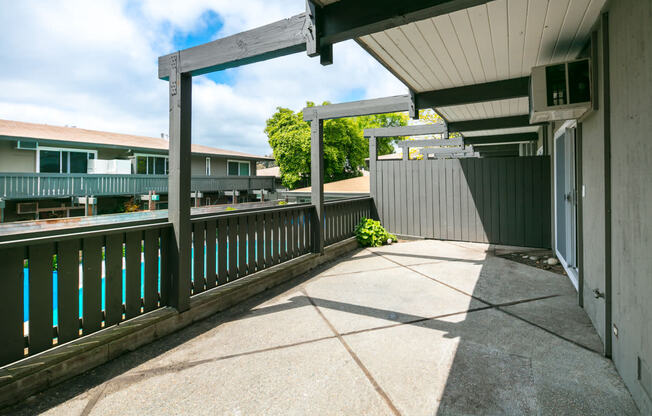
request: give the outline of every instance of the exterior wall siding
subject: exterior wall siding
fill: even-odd
[[[242,161],[242,159],[225,157],[223,156],[211,156],[211,176],[227,176],[227,160],[237,160]],[[205,160],[207,156],[197,155],[193,155],[191,159],[191,175],[201,176],[205,175]],[[250,176],[256,176],[256,161],[250,161]]]
[[[7,172],[34,173],[36,168],[36,152],[32,150],[26,150],[16,149],[16,141],[10,141],[0,140],[0,172]]]
[[[583,235],[578,237],[583,239],[583,301],[584,308],[604,343],[605,337],[605,298],[596,299],[592,290],[597,289],[601,292],[605,293],[605,202],[604,147],[604,93],[603,88],[599,87],[597,92],[598,110],[589,114],[582,122],[582,176],[584,189],[583,204]],[[598,28],[598,68],[602,69],[602,32]],[[601,70],[597,73],[598,85],[602,86],[603,74]],[[579,189],[580,197],[583,190]]]
[[[618,331],[618,336],[613,336],[613,360],[639,406],[642,414],[652,414],[652,302],[649,297],[652,293],[652,128],[652,40],[652,1],[620,0],[611,2],[609,13],[609,26],[611,118],[612,238],[612,273],[613,295],[612,320]]]

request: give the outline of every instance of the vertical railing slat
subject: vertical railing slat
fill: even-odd
[[[285,209],[284,211],[279,212],[279,241],[280,247],[279,258],[279,262],[285,262],[288,258],[288,252],[287,248],[288,240],[288,234],[287,230],[288,224],[288,213]]]
[[[272,214],[274,219],[273,222],[274,226],[273,227],[273,236],[274,244],[273,242],[274,258],[274,265],[279,264],[281,261],[280,253],[281,241],[280,231],[281,227],[281,219],[280,214],[278,211]]]
[[[193,285],[194,295],[204,291],[204,243],[205,239],[204,234],[204,221],[193,223],[193,255],[192,253],[193,261]]]
[[[206,290],[215,287],[216,283],[216,220],[209,220],[206,224]]]
[[[246,258],[247,254],[247,231],[248,223],[246,215],[243,215],[238,218],[238,278],[245,276],[248,273],[247,270]]]
[[[80,240],[75,239],[61,241],[57,243],[57,292],[58,314],[58,344],[75,339],[79,336],[79,290]]]
[[[123,233],[111,234],[106,236],[105,249],[105,270],[106,274],[105,279],[105,316],[106,326],[114,325],[121,322],[123,305],[122,295],[123,277]]]
[[[19,247],[0,250],[0,263],[3,267],[3,275],[0,279],[0,293],[5,297],[0,304],[0,333],[2,337],[2,346],[0,350],[0,366],[24,358],[24,352],[24,271],[24,249]]]
[[[142,247],[140,230],[126,233],[125,244],[125,261],[126,265],[125,292],[125,310],[126,320],[139,315],[141,311],[141,253]]]
[[[82,299],[83,305],[82,310],[83,334],[87,335],[101,329],[102,319],[102,311],[101,307],[102,295],[102,269],[101,265],[102,253],[103,237],[89,237],[83,239],[83,254],[82,258],[83,266],[83,295]]]
[[[256,272],[256,232],[257,228],[256,215],[249,215],[248,218],[247,250],[247,265],[249,274]]]
[[[227,282],[227,224],[227,220],[223,218],[219,218],[217,223],[217,227],[218,245],[217,249],[218,253],[218,271],[217,282],[218,286],[223,284]]]
[[[291,221],[291,257],[299,257],[298,248],[298,210],[292,210],[290,215]]]
[[[32,355],[52,347],[53,319],[53,257],[54,245],[51,243],[46,243],[29,246],[29,354]]]
[[[233,281],[237,279],[237,257],[238,253],[237,238],[237,216],[233,216],[228,219],[228,278],[229,282]]]
[[[298,250],[298,255],[303,255],[305,248],[305,243],[303,238],[304,234],[304,230],[305,210],[301,208],[297,210],[297,228]]]
[[[264,214],[257,214],[256,217],[256,267],[258,271],[264,269],[265,265],[265,260],[264,243],[265,239],[264,234]]]
[[[169,294],[171,281],[170,280],[169,253],[170,248],[169,245],[171,241],[170,234],[171,236],[172,228],[167,227],[162,229],[160,235],[160,291],[161,305],[169,305],[169,300],[168,296]]]
[[[159,270],[158,259],[159,237],[159,229],[150,229],[145,231],[144,240],[144,311],[147,312],[154,310],[158,307],[158,276]]]
[[[270,267],[273,263],[273,249],[272,236],[273,222],[273,218],[271,213],[266,213],[265,216],[265,226],[264,224],[265,229],[264,233],[265,237],[265,266]]]

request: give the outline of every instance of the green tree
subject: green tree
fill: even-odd
[[[360,176],[368,154],[368,142],[363,136],[363,128],[403,125],[407,124],[407,118],[399,113],[386,115],[328,120],[324,121],[324,182],[330,182]],[[289,109],[279,107],[272,117],[267,120],[265,130],[275,158],[280,168],[283,184],[290,189],[310,185],[310,124],[303,120],[303,112],[295,112]],[[384,154],[393,152],[392,138],[385,139],[380,154]],[[308,102],[308,107],[315,104]]]

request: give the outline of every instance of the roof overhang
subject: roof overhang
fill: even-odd
[[[514,125],[517,116],[526,116],[529,111],[528,92],[531,67],[575,59],[585,47],[606,0],[582,1],[568,0],[553,4],[548,0],[528,0],[518,1],[496,0],[485,3],[411,22],[359,37],[357,42],[396,77],[401,80],[416,98],[416,108],[432,108],[448,122],[450,131],[462,131],[465,137],[472,135],[469,131],[482,130],[482,136],[505,134],[503,129],[527,126]],[[484,119],[492,120],[483,125],[469,122]],[[526,132],[539,131],[538,125]]]

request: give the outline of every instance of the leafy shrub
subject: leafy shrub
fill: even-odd
[[[397,237],[389,233],[381,226],[380,221],[366,218],[362,218],[360,222],[355,229],[355,235],[359,243],[363,246],[379,247],[385,244],[390,244],[397,241]]]
[[[134,198],[129,199],[131,200],[126,201],[123,205],[123,212],[130,213],[139,211],[139,205],[135,202]]]

